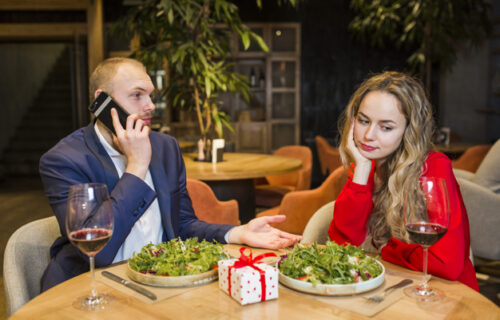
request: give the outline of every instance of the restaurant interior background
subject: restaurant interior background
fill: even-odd
[[[32,11],[13,10],[0,12],[0,22],[6,27],[0,35],[0,68],[2,72],[0,94],[3,98],[0,132],[0,159],[2,176],[12,174],[36,174],[39,156],[58,140],[72,130],[87,123],[87,44],[85,32],[72,31],[77,35],[22,37],[9,35],[9,25],[20,23],[70,23],[83,26],[86,21],[85,10],[62,11]],[[297,135],[296,143],[309,146],[315,153],[314,136],[322,135],[335,145],[337,137],[337,119],[357,85],[371,73],[387,70],[408,70],[406,60],[408,53],[394,48],[376,49],[355,40],[347,27],[353,16],[348,1],[304,0],[298,10],[286,5],[278,6],[276,1],[264,1],[262,9],[258,9],[254,1],[237,1],[243,21],[273,24],[285,22],[299,23],[297,74],[299,81],[297,97],[298,114],[293,116],[297,127],[285,128],[281,136]],[[492,1],[491,19],[493,28],[491,37],[475,48],[466,48],[461,50],[451,72],[440,70],[438,65],[433,66],[431,100],[435,107],[439,126],[451,128],[452,141],[474,143],[490,143],[500,137],[500,96],[494,93],[499,91],[500,67],[500,1]],[[103,2],[104,27],[108,28],[131,6],[123,5],[134,1],[110,0]],[[129,50],[127,39],[119,40],[116,35],[106,35],[104,39],[104,57]],[[316,155],[311,186],[317,186],[322,180]],[[273,152],[280,143],[268,142],[265,148],[249,148],[253,152]],[[239,114],[234,113],[232,121],[237,123]],[[289,142],[285,138],[280,144]],[[169,118],[176,120],[178,115]],[[255,68],[258,77],[259,69]]]
[[[0,94],[2,98],[0,124],[0,178],[4,180],[11,176],[37,176],[39,156],[71,131],[89,121],[85,108],[88,104],[87,89],[88,74],[87,55],[87,40],[84,32],[55,37],[49,33],[44,36],[12,36],[10,26],[19,23],[75,23],[75,31],[87,22],[85,10],[46,11],[28,10],[0,10]],[[270,0],[263,1],[263,9],[256,8],[255,1],[234,0],[240,9],[240,15],[245,23],[265,23],[269,24],[294,23],[298,25],[299,50],[296,56],[298,83],[297,102],[299,114],[294,115],[298,125],[291,134],[298,133],[298,144],[309,146],[315,155],[311,188],[319,185],[323,178],[319,170],[314,137],[321,134],[333,145],[338,139],[337,120],[355,89],[369,74],[386,70],[407,70],[407,52],[393,48],[375,49],[354,40],[347,27],[353,16],[348,0],[305,0],[297,10],[287,5],[281,6]],[[490,37],[478,47],[461,49],[451,71],[441,70],[439,65],[433,66],[432,90],[431,100],[435,108],[439,126],[451,128],[452,141],[479,144],[491,143],[500,137],[500,0],[493,0],[490,15],[493,29]],[[124,13],[134,1],[120,0],[104,0],[103,5],[104,26],[108,27]],[[105,58],[111,53],[128,51],[128,40],[118,40],[116,36],[105,35],[104,40]],[[264,151],[271,152],[278,146],[271,143]],[[173,127],[169,122],[160,125]],[[239,121],[238,114],[231,121]],[[170,116],[178,119],[178,114]]]

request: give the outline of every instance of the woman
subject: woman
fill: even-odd
[[[329,238],[340,244],[349,243],[366,248],[373,248],[381,252],[382,258],[390,262],[415,270],[422,270],[423,258],[423,250],[418,244],[409,244],[408,235],[403,221],[402,210],[405,197],[411,201],[422,201],[421,197],[413,186],[418,185],[419,177],[437,177],[445,179],[449,191],[450,207],[450,224],[445,236],[429,248],[428,272],[446,279],[459,281],[478,291],[478,286],[474,268],[469,258],[470,237],[467,215],[457,182],[453,174],[450,160],[443,154],[432,151],[433,120],[431,106],[420,83],[409,76],[398,72],[385,72],[367,79],[353,95],[341,121],[342,140],[339,148],[344,164],[350,164],[354,170],[335,203],[334,216],[329,229]],[[415,190],[411,193],[404,190]]]

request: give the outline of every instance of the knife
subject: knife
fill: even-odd
[[[131,289],[147,297],[152,300],[156,300],[157,296],[152,292],[134,283],[122,278],[121,277],[107,271],[102,271],[102,275],[112,280],[122,284]]]

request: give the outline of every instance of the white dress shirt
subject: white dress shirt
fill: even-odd
[[[155,199],[140,218],[134,225],[124,242],[119,249],[113,260],[113,263],[129,259],[133,256],[134,252],[139,252],[143,246],[151,242],[155,244],[162,242],[163,231],[160,210],[157,198]],[[94,127],[100,141],[111,158],[120,177],[122,176],[127,165],[127,158],[111,146],[102,135],[99,130],[96,123]],[[149,169],[148,169],[145,180],[149,187],[155,191],[155,189]]]

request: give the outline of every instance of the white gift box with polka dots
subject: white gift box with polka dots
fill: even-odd
[[[231,279],[228,278],[229,270],[238,259],[232,259],[228,260],[220,260],[218,263],[219,287],[242,305],[264,301],[262,299],[262,293],[261,276],[260,272],[250,266],[246,266],[241,268],[231,268]],[[278,298],[278,271],[275,267],[262,263],[257,263],[254,265],[265,272],[265,291],[264,300],[269,300]],[[229,288],[231,292],[229,294]]]

